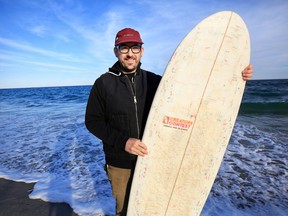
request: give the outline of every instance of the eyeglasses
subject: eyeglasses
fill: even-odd
[[[122,45],[117,46],[118,51],[122,54],[126,54],[130,51],[128,50],[131,50],[133,54],[137,54],[141,52],[141,47],[143,47],[139,44],[137,45],[130,46]]]

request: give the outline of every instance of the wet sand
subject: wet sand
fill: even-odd
[[[33,189],[35,183],[28,183],[17,182],[0,178],[0,216],[77,216],[77,214],[73,212],[73,210],[68,204],[64,203],[52,203],[46,202],[39,200],[30,199],[28,195]]]

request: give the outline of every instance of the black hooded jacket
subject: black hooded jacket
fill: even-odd
[[[156,91],[161,78],[159,75],[140,69],[140,63],[135,75],[129,77],[121,72],[121,67],[119,62],[116,62],[108,72],[100,76],[95,82],[91,90],[86,108],[85,123],[88,130],[97,137],[103,141],[106,163],[110,165],[122,168],[132,168],[135,164],[137,157],[125,151],[125,145],[128,138],[136,138],[141,139],[142,137],[147,117]]]

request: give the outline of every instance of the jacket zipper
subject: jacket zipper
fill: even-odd
[[[132,93],[135,109],[136,122],[137,132],[137,137],[139,140],[140,136],[140,129],[139,124],[138,109],[137,105],[136,90],[136,86],[135,79],[133,76],[130,83],[129,76],[125,75],[128,80],[129,85]]]

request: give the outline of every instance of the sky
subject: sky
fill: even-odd
[[[97,77],[106,72],[117,60],[113,52],[115,35],[121,28],[130,27],[139,31],[144,42],[145,53],[141,60],[143,69],[149,70],[162,75],[171,56],[181,41],[193,27],[207,17],[217,12],[225,10],[233,11],[239,14],[245,22],[250,33],[251,47],[251,62],[254,68],[254,74],[253,79],[288,79],[288,1],[284,0],[179,0],[175,1],[153,0],[117,0],[4,0],[0,0],[0,88],[38,87],[59,86],[92,85]]]

